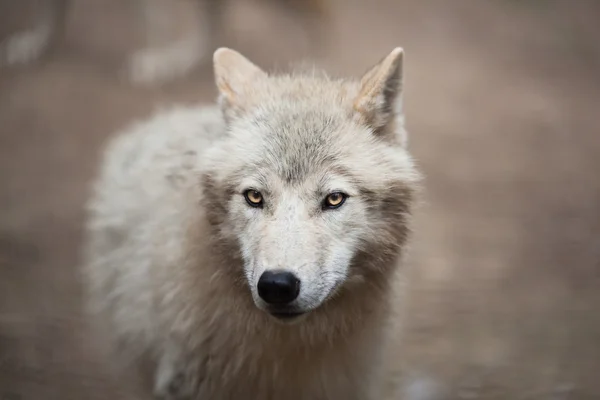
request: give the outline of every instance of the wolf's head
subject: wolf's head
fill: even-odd
[[[214,53],[215,76],[227,129],[226,136],[207,154],[203,171],[204,195],[209,219],[219,239],[235,245],[243,262],[243,271],[256,306],[280,318],[295,316],[316,309],[339,291],[352,290],[353,285],[370,285],[373,277],[393,268],[407,235],[407,219],[413,191],[419,177],[407,152],[401,105],[402,50],[398,47],[357,81],[337,80],[314,74],[269,75],[234,50],[222,48]]]

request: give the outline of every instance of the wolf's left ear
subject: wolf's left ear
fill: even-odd
[[[353,104],[355,110],[358,114],[361,121],[371,127],[377,135],[384,136],[391,141],[399,141],[404,146],[406,140],[405,136],[402,106],[402,80],[403,58],[404,53],[402,48],[397,47],[381,61],[364,74],[361,79],[359,92]]]
[[[213,58],[214,70],[216,85],[220,93],[220,99],[223,107],[226,114],[236,114],[243,113],[252,103],[256,101],[253,97],[253,86],[260,80],[267,77],[267,74],[257,66],[239,53],[231,49],[225,48],[219,48],[214,53]]]

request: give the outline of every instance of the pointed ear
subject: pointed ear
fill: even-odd
[[[402,123],[402,77],[403,49],[398,47],[376,65],[363,75],[361,79],[359,93],[354,102],[354,108],[362,122],[373,128],[374,132],[379,135],[394,135],[396,130],[404,129],[396,124],[398,122]]]
[[[216,85],[220,93],[220,99],[223,106],[228,112],[239,113],[244,112],[252,102],[252,87],[259,80],[266,78],[267,74],[257,66],[236,51],[226,48],[219,48],[214,53],[213,58],[214,70]]]

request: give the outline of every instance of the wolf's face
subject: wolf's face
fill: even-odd
[[[358,248],[366,226],[366,206],[360,197],[360,190],[350,178],[339,172],[334,165],[323,165],[298,181],[292,183],[278,173],[273,165],[258,166],[252,162],[237,186],[236,194],[230,200],[228,212],[235,224],[236,237],[240,245],[244,262],[244,271],[256,303],[260,307],[276,313],[304,313],[317,307],[346,280],[351,262]]]
[[[380,110],[389,114],[389,121],[380,122],[381,114],[365,115],[364,111],[356,110],[363,88],[356,82],[338,82],[304,76],[269,77],[246,60],[234,58],[249,75],[255,74],[252,93],[247,95],[250,86],[240,86],[234,94],[230,80],[222,91],[229,134],[207,156],[205,179],[205,194],[209,202],[209,213],[222,238],[237,243],[243,262],[243,271],[256,305],[282,319],[313,311],[350,281],[364,281],[371,270],[376,270],[382,260],[394,259],[404,241],[411,188],[417,178],[412,162],[398,136],[404,132],[401,126],[393,126],[398,116],[390,109]],[[218,53],[214,60],[219,71]],[[391,74],[400,72],[398,64]]]

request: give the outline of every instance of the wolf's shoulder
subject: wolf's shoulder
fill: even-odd
[[[225,127],[220,111],[214,106],[204,106],[184,107],[180,106],[158,111],[148,118],[138,121],[119,131],[109,139],[101,156],[100,168],[93,183],[93,195],[88,204],[88,209],[98,216],[129,215],[132,219],[136,214],[164,208],[173,209],[181,208],[185,195],[196,186],[197,174],[205,152],[220,138],[224,136]]]
[[[149,171],[160,174],[161,170],[165,172],[172,169],[182,162],[193,162],[216,141],[223,136],[225,125],[221,114],[218,108],[214,106],[177,106],[160,110],[149,117],[132,123],[112,136],[108,141],[104,149],[102,163],[103,167],[102,175],[117,175],[121,177],[142,174]]]

